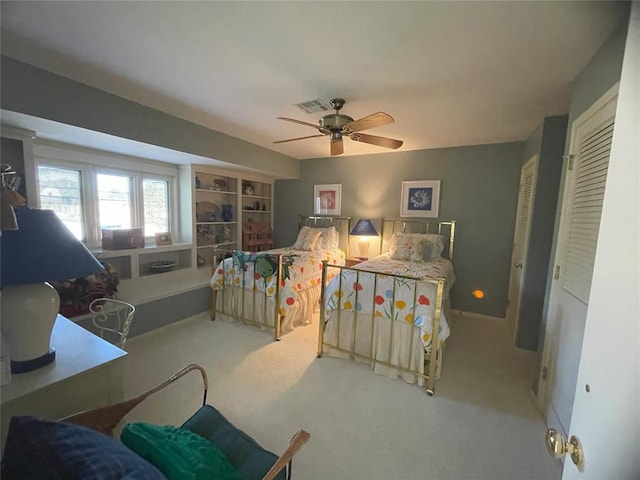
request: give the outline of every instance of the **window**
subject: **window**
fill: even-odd
[[[130,176],[115,175],[99,173],[97,176],[97,193],[99,212],[99,224],[101,229],[105,228],[127,229],[132,227],[132,184]],[[149,235],[147,231],[144,235]]]
[[[164,180],[145,178],[143,182],[144,212],[144,219],[145,235],[149,236],[158,233],[169,232],[169,182]]]
[[[172,205],[174,178],[171,167],[159,167],[158,171],[163,173],[132,171],[119,168],[104,168],[100,165],[88,164],[71,161],[37,159],[37,181],[40,208],[51,209],[56,213],[76,237],[86,242],[89,247],[99,247],[101,243],[101,228],[125,228],[144,227],[145,237],[155,242],[155,233],[171,232],[175,213]],[[119,167],[123,162],[113,162]],[[107,164],[104,160],[100,164]]]
[[[53,210],[74,235],[81,240],[85,238],[83,227],[84,223],[82,205],[82,192],[81,171],[67,168],[61,168],[53,166],[38,165],[38,190],[41,208]]]

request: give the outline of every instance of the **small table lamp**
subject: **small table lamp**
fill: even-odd
[[[360,255],[360,259],[366,260],[370,244],[370,237],[379,236],[372,223],[369,219],[359,219],[351,231],[349,235],[359,236],[358,243],[358,247]]]
[[[60,300],[57,291],[47,281],[69,279],[102,272],[104,268],[88,249],[77,239],[51,210],[41,210],[22,207],[15,208],[18,230],[5,230],[0,238],[1,248],[1,333],[9,349],[12,373],[18,373],[30,371],[51,363],[55,358],[55,350],[50,345],[51,334],[59,309]]]

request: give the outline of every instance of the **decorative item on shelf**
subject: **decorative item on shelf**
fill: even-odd
[[[203,266],[206,264],[206,260],[202,255],[198,254],[197,257],[197,265],[199,266]]]
[[[196,189],[200,189],[201,187],[201,182],[199,178],[199,177],[196,176],[195,179],[195,187]]]
[[[208,225],[197,225],[197,246],[207,246],[216,243],[216,237],[210,229]]]
[[[233,216],[232,209],[232,205],[230,204],[222,204],[221,207],[222,207],[222,211],[221,216],[223,221],[228,222],[232,220]]]
[[[144,229],[142,228],[116,229],[105,229],[101,229],[102,237],[102,248],[106,250],[118,250],[125,249],[144,248],[145,244]]]
[[[161,232],[155,234],[155,238],[156,244],[157,246],[170,245],[172,244],[172,240],[170,232]]]
[[[215,222],[220,218],[221,210],[220,206],[211,202],[204,201],[196,203],[196,221],[201,222]]]
[[[90,275],[104,271],[104,267],[61,221],[53,211],[14,207],[18,229],[4,231],[2,235],[1,248],[2,265],[0,283],[2,289],[1,316],[1,331],[11,353],[11,367],[13,373],[30,371],[51,363],[55,358],[55,351],[51,346],[51,335],[60,305],[60,297],[52,285],[45,282]]]
[[[221,237],[221,241],[225,242],[229,242],[231,239],[231,229],[227,226],[221,226],[219,229]]]
[[[350,233],[350,235],[359,236],[358,245],[360,255],[359,259],[366,260],[367,258],[369,247],[370,237],[379,236],[372,223],[369,219],[360,219],[353,228]]]
[[[253,195],[255,191],[255,187],[253,183],[246,181],[244,182],[243,183],[243,194],[246,195]]]
[[[263,203],[262,206],[262,211],[266,211],[267,209],[266,204]]]
[[[60,313],[67,317],[73,317],[89,313],[89,306],[92,301],[99,298],[115,298],[117,295],[117,288],[120,280],[119,274],[113,265],[104,262],[103,265],[105,270],[101,273],[62,281],[52,282],[52,284],[60,296]]]
[[[165,260],[167,261],[158,261],[147,264],[147,268],[153,273],[162,273],[167,272],[173,270],[177,266],[177,262],[171,261]]]
[[[220,178],[216,178],[215,180],[214,178],[214,190],[218,191],[222,191],[227,189],[227,181],[224,179]]]

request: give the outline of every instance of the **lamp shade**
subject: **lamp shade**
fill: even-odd
[[[2,336],[8,345],[12,372],[19,373],[36,369],[54,361],[55,351],[50,344],[51,333],[59,310],[60,299],[55,289],[46,282],[80,277],[101,272],[105,269],[88,249],[71,233],[53,211],[22,208],[14,208],[17,221],[18,230],[4,231],[0,238],[1,250],[1,269],[0,280],[2,289],[1,322]]]
[[[12,285],[20,285],[75,278],[102,272],[104,268],[88,249],[71,232],[51,210],[41,210],[22,207],[14,207],[18,229],[3,232],[1,239],[1,286]]]
[[[374,227],[372,223],[369,219],[360,219],[355,225],[351,231],[349,235],[364,236],[378,236],[378,234]]]

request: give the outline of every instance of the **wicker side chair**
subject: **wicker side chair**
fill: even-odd
[[[120,348],[124,347],[136,309],[134,305],[123,301],[109,298],[99,298],[92,301],[89,306],[89,310],[93,314],[92,321],[93,325],[97,328],[102,338],[116,345]]]

